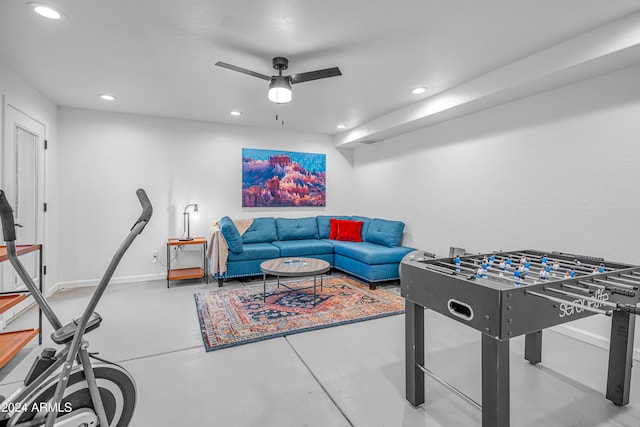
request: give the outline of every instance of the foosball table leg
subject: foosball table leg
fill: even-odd
[[[540,330],[525,335],[525,359],[534,365],[541,362],[542,348],[542,331]]]
[[[629,404],[631,376],[634,342],[635,316],[626,311],[616,310],[613,314],[612,318],[607,383],[606,398],[619,406],[623,406]]]
[[[510,424],[510,396],[509,363],[509,340],[502,341],[482,333],[481,346],[482,344],[482,427],[508,427]]]
[[[405,308],[405,343],[406,399],[414,406],[418,406],[425,402],[425,383],[424,374],[418,366],[424,366],[424,307],[414,303],[406,299]]]

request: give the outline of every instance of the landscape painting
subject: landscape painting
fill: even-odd
[[[325,206],[326,198],[326,155],[310,153],[242,148],[242,207],[260,207]]]

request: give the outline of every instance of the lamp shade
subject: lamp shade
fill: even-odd
[[[287,103],[292,100],[292,96],[291,85],[287,77],[283,76],[274,76],[271,80],[269,87],[268,96],[269,100],[275,103]]]

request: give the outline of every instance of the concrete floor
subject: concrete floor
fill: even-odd
[[[97,310],[104,318],[102,326],[88,335],[92,351],[99,351],[102,357],[119,363],[131,372],[137,383],[138,401],[131,427],[160,426],[356,426],[360,427],[481,426],[481,412],[429,377],[425,378],[427,403],[415,409],[404,399],[404,316],[395,316],[304,333],[207,353],[202,343],[193,295],[200,289],[218,289],[216,284],[193,282],[173,283],[169,290],[164,280],[142,283],[113,285],[107,291]],[[640,372],[634,371],[630,405],[619,408],[604,398],[608,355],[606,351],[551,331],[545,331],[542,363],[534,367],[523,360],[524,340],[520,337],[511,341],[511,425],[523,427],[586,426],[639,426],[640,422]],[[480,403],[480,333],[431,311],[426,312],[426,365],[431,371]],[[21,380],[39,349],[35,341],[0,371],[0,394],[9,394]],[[78,316],[93,289],[82,288],[57,293],[49,300],[64,322]],[[28,327],[34,323],[35,313],[33,309],[11,324],[9,328]],[[45,328],[45,345],[50,345],[50,328]],[[240,282],[227,282],[224,287],[243,286]]]

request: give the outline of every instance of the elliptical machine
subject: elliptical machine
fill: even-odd
[[[18,258],[16,252],[16,237],[13,211],[2,190],[0,190],[0,215],[9,261],[33,297],[54,330],[51,336],[54,343],[65,346],[58,351],[46,347],[32,366],[23,384],[10,396],[0,403],[0,427],[33,427],[37,426],[54,427],[127,427],[132,417],[136,401],[136,385],[130,374],[121,366],[98,358],[88,352],[88,343],[84,338],[85,334],[97,328],[102,320],[101,316],[94,311],[121,259],[129,247],[151,218],[153,209],[144,190],[140,189],[136,193],[143,209],[142,213],[114,255],[81,317],[63,325]]]

